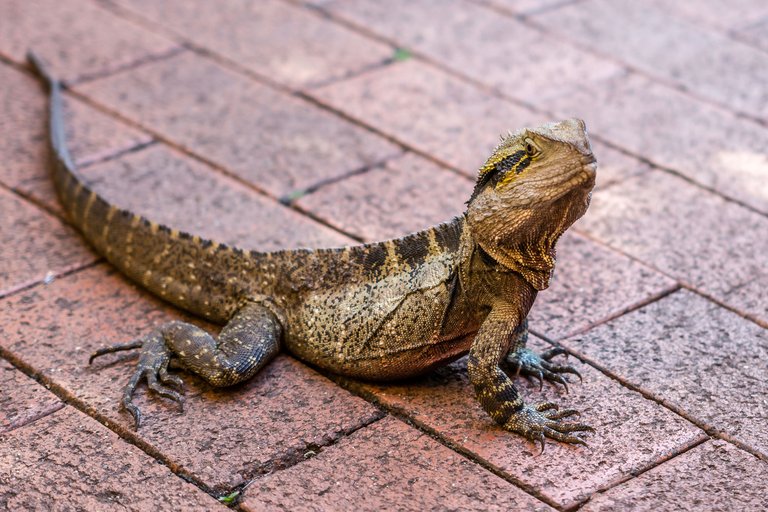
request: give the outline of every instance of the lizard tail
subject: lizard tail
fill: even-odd
[[[79,174],[67,147],[62,104],[62,82],[54,77],[45,64],[34,52],[30,51],[27,56],[31,67],[47,86],[49,93],[49,139],[53,162],[53,180],[60,201],[72,222],[98,252],[129,277],[157,295],[182,308],[216,322],[227,321],[238,305],[236,301],[250,290],[236,289],[239,281],[232,279],[231,272],[236,269],[242,272],[257,267],[262,254],[247,252],[169,228],[127,210],[114,206],[90,188]]]

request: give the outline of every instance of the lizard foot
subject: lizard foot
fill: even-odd
[[[142,416],[140,410],[133,402],[133,396],[137,386],[142,379],[146,379],[147,386],[153,391],[180,404],[183,410],[184,399],[182,395],[183,391],[183,382],[181,378],[168,372],[168,367],[171,357],[171,352],[164,339],[161,329],[158,329],[137,340],[127,343],[99,349],[90,356],[89,365],[95,358],[106,354],[135,349],[140,349],[140,357],[135,371],[123,391],[121,402],[121,406],[131,414],[134,420],[136,429],[140,428]],[[170,388],[175,387],[178,392]]]
[[[539,380],[540,390],[543,388],[543,381],[546,380],[550,382],[562,384],[568,393],[568,381],[560,374],[572,374],[577,376],[581,380],[582,378],[580,374],[575,368],[570,365],[562,365],[551,362],[551,360],[554,356],[565,354],[565,350],[559,347],[555,347],[546,351],[539,355],[527,348],[523,348],[516,351],[508,356],[507,362],[514,371],[515,377],[521,374],[527,377],[534,377]]]
[[[587,446],[586,442],[574,432],[595,432],[593,428],[585,424],[573,422],[564,422],[558,421],[564,418],[579,414],[576,410],[571,409],[559,410],[558,406],[551,402],[547,402],[532,405],[525,405],[511,416],[504,425],[505,429],[522,435],[535,443],[539,442],[541,446],[541,453],[543,453],[545,445],[545,439],[550,438],[562,442]]]

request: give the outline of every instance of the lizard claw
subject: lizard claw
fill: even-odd
[[[97,357],[110,353],[138,348],[140,348],[140,357],[135,370],[122,392],[121,405],[133,418],[137,431],[142,424],[142,415],[140,410],[133,402],[133,398],[136,388],[143,378],[145,380],[149,389],[162,396],[178,403],[183,412],[184,405],[183,388],[183,380],[179,377],[168,372],[168,365],[170,361],[171,354],[160,331],[155,331],[135,341],[100,349],[90,355],[89,364]]]
[[[566,443],[588,446],[586,441],[575,434],[581,432],[595,432],[593,428],[588,425],[580,423],[558,421],[562,418],[579,413],[575,410],[569,409],[559,411],[556,405],[550,402],[531,405],[524,405],[520,410],[516,411],[504,425],[505,429],[522,435],[535,443],[541,443],[541,454],[544,450],[545,439],[549,438]]]
[[[560,365],[549,361],[552,357],[566,353],[561,347],[554,347],[544,352],[541,357],[529,349],[523,348],[516,351],[508,356],[507,361],[509,367],[515,369],[515,377],[521,375],[538,379],[540,390],[543,390],[543,381],[545,380],[549,382],[563,385],[567,394],[569,392],[568,381],[562,374],[572,374],[577,376],[581,381],[583,376],[573,367],[569,365]]]

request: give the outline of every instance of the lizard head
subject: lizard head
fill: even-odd
[[[589,143],[584,122],[575,118],[560,122],[544,124],[536,128],[523,129],[505,136],[480,170],[475,188],[469,201],[466,215],[477,244],[498,264],[520,273],[537,289],[547,288],[554,265],[556,240],[587,210],[596,176],[596,162]]]

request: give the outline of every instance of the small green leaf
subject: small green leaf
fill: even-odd
[[[411,52],[407,49],[403,48],[397,48],[394,53],[393,58],[393,60],[398,61],[404,61],[410,59],[412,56]]]
[[[226,504],[230,504],[234,502],[239,496],[240,495],[240,491],[239,490],[235,490],[229,494],[219,497],[218,500],[219,501]]]

